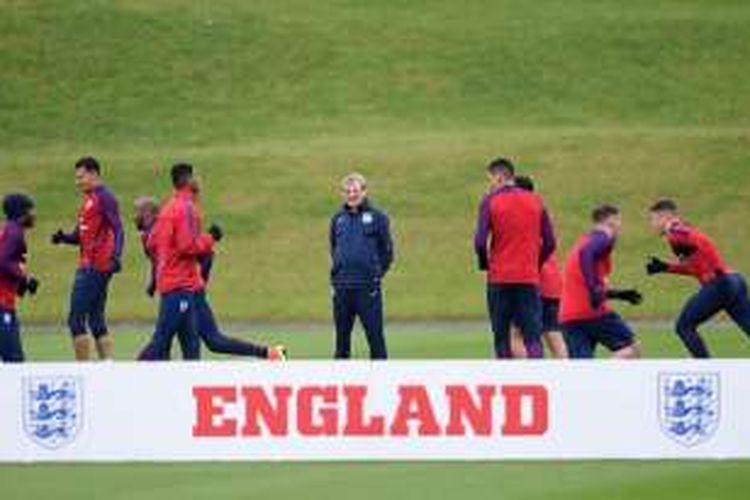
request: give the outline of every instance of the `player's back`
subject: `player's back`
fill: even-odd
[[[542,247],[542,222],[544,214],[544,206],[540,197],[534,193],[512,187],[501,189],[489,195],[488,202],[489,206],[491,237],[489,268],[489,279],[490,283],[511,284],[540,284],[540,262]]]

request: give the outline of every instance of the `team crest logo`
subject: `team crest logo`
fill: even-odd
[[[373,214],[369,212],[365,212],[362,216],[362,222],[365,224],[372,224],[374,220]]]
[[[58,449],[74,441],[83,426],[83,404],[82,383],[80,379],[75,377],[26,377],[23,382],[23,419],[24,429],[29,438],[36,443],[48,449]]]
[[[712,438],[719,426],[721,405],[720,384],[720,377],[718,373],[665,373],[659,375],[659,415],[662,428],[666,435],[683,446],[692,447],[708,441]]]

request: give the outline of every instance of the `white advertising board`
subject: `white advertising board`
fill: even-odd
[[[229,362],[175,363],[113,363],[0,365],[0,462],[51,461],[380,460],[660,459],[750,458],[750,361],[544,362],[295,362],[283,364]]]

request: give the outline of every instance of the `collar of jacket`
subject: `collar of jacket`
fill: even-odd
[[[365,212],[371,210],[371,205],[367,197],[362,203],[362,204],[352,210],[345,202],[342,206],[341,211],[347,213],[352,213],[357,214]]]

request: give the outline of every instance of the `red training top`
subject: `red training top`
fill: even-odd
[[[80,268],[93,268],[100,272],[107,273],[112,271],[113,259],[120,259],[122,253],[124,240],[117,201],[113,194],[105,186],[100,186],[85,195],[78,214],[78,224],[76,230],[77,242],[80,248],[79,263]]]
[[[556,254],[554,252],[545,262],[541,270],[541,294],[542,298],[555,300],[560,299],[562,291],[562,277],[557,260]]]
[[[606,298],[606,293],[608,278],[613,270],[612,252],[614,248],[615,240],[607,234],[601,231],[594,231],[581,237],[567,257],[563,280],[563,288],[560,307],[560,323],[594,320],[611,311]],[[592,303],[595,298],[599,301],[599,306],[595,308]]]
[[[210,235],[202,232],[202,219],[200,211],[193,199],[194,195],[188,187],[175,192],[162,208],[147,241],[147,248],[151,255],[156,257],[156,278],[157,290],[163,295],[177,290],[194,292],[202,290],[205,284],[200,271],[199,259],[212,253],[214,241]]]
[[[27,248],[25,240],[25,231],[21,224],[15,221],[8,221],[0,232],[0,307],[7,311],[15,311],[18,287],[27,279],[26,266],[26,258]]]
[[[669,227],[663,235],[679,260],[678,262],[669,264],[668,272],[678,274],[694,276],[702,284],[709,283],[719,275],[734,272],[726,264],[715,245],[708,237],[696,228],[682,222],[677,222]]]
[[[556,244],[551,222],[545,209],[542,199],[537,194],[512,186],[506,186],[498,189],[487,195],[481,203],[474,243],[475,251],[479,259],[481,268],[488,269],[488,283],[493,284],[517,284],[540,285],[540,268],[554,250]],[[488,238],[490,241],[489,256],[487,252]]]

